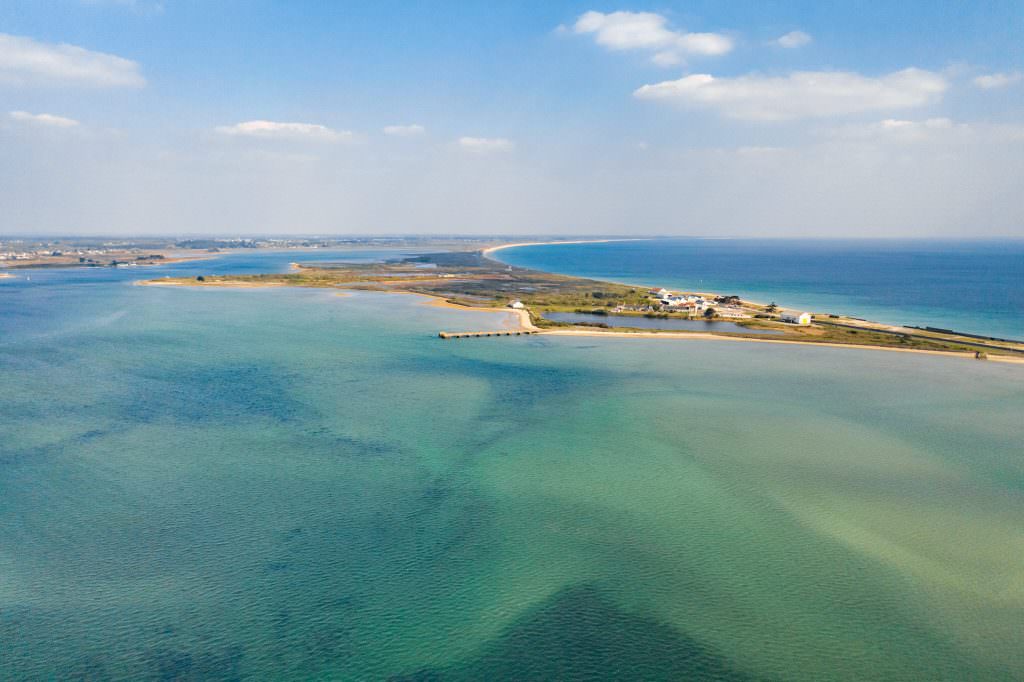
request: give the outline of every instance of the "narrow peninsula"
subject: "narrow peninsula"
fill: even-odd
[[[519,316],[520,326],[510,332],[441,331],[438,336],[447,339],[515,333],[663,338],[712,339],[842,346],[958,355],[969,358],[1024,362],[1024,343],[943,329],[894,326],[843,315],[789,309],[773,303],[752,302],[733,294],[695,291],[672,291],[658,287],[645,287],[556,274],[512,266],[488,257],[503,246],[473,251],[452,251],[412,256],[381,263],[347,263],[329,262],[292,264],[292,272],[248,275],[208,275],[191,278],[166,278],[143,281],[139,284],[218,287],[267,287],[290,286],[410,293],[433,297],[437,303],[462,309],[513,312]]]

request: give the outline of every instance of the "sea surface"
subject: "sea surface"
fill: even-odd
[[[515,266],[642,285],[740,295],[751,300],[819,312],[842,314],[893,324],[937,327],[1024,341],[1024,241],[821,240],[707,239],[687,238],[528,246],[501,250],[492,257]]]
[[[426,307],[420,297],[318,290],[138,287],[131,280],[147,276],[281,270],[304,255],[257,253],[150,268],[34,271],[0,282],[0,679],[568,680],[1010,680],[1024,677],[1024,367],[905,353],[720,341],[524,336],[439,341],[437,329],[502,328],[510,315]],[[385,258],[390,253],[336,252],[332,258]]]

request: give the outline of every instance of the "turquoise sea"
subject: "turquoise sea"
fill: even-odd
[[[547,271],[644,285],[740,295],[756,301],[822,312],[844,314],[888,323],[935,327],[1024,341],[1024,240],[980,241],[752,239],[713,239],[685,238],[528,246],[498,251],[493,257],[509,264]]]
[[[425,307],[419,297],[290,289],[206,289],[132,286],[132,279],[167,274],[281,270],[292,260],[326,256],[258,253],[148,269],[52,270],[0,281],[0,680],[92,679],[555,680],[1010,680],[1024,677],[1024,367],[916,354],[713,341],[523,337],[440,341],[438,329],[502,327],[508,315]],[[330,257],[381,258],[390,254],[358,252]]]

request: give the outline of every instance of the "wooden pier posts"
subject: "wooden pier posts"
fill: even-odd
[[[458,332],[448,332],[442,331],[437,335],[442,339],[455,339],[477,337],[506,336],[515,336],[536,334],[536,331],[528,330],[496,330],[494,331]]]

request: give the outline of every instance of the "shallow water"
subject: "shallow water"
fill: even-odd
[[[433,308],[413,297],[286,289],[241,290],[132,287],[128,281],[66,282],[55,279],[0,294],[0,678],[259,679],[1010,679],[1024,677],[1024,422],[1024,368],[912,354],[706,341],[524,337],[439,341],[437,329],[501,327],[507,316]]]

